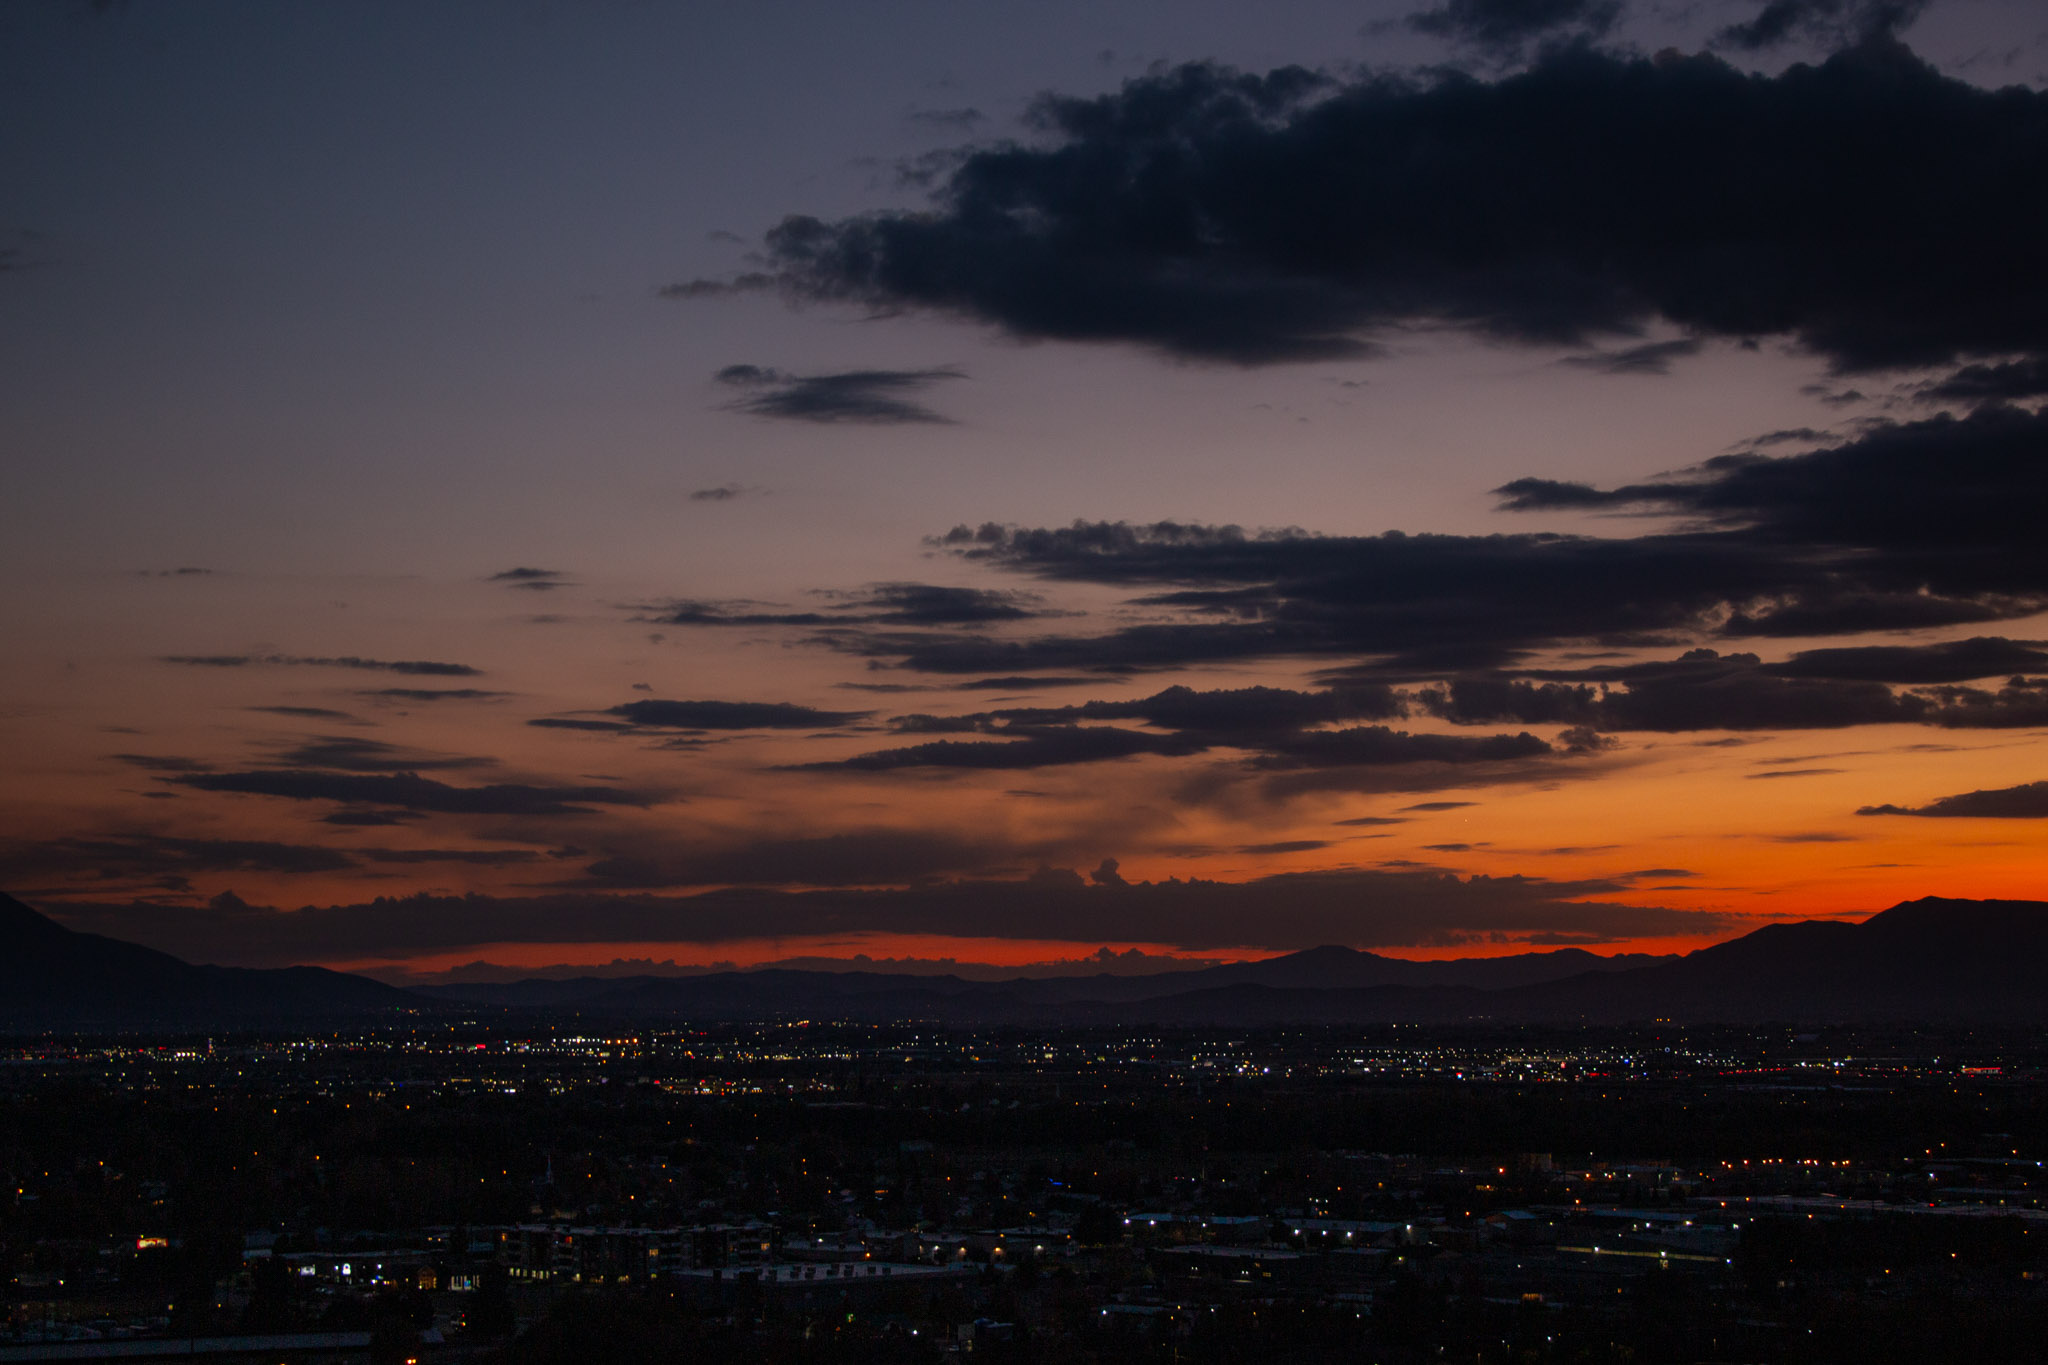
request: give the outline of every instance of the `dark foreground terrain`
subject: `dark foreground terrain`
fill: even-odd
[[[1910,1361],[2031,1358],[2048,1329],[2048,1037],[2039,1029],[1572,1028],[982,1029],[820,1024],[644,1029],[567,1017],[508,1026],[495,1014],[364,1032],[16,1040],[0,1057],[0,1360],[88,1359],[602,1361]]]

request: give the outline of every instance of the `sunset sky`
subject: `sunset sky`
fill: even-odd
[[[885,956],[1013,964],[1128,950],[1224,959],[1337,943],[1407,955],[1687,950],[1783,917],[1862,916],[1914,896],[2043,898],[2048,842],[2048,14],[2036,0],[1332,3],[503,0],[309,4],[51,0],[0,7],[0,640],[0,887],[67,923],[214,963],[327,963],[409,980],[461,967]]]

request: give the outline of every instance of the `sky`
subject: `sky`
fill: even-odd
[[[2048,792],[2048,19],[2030,0],[1463,0],[1336,4],[537,1],[309,4],[39,0],[0,13],[0,887],[70,925],[226,965],[327,964],[405,981],[468,973],[827,959],[1010,964],[1258,957],[1331,942],[1407,956],[1690,950],[1783,918],[1862,917],[1910,897],[2039,897]]]

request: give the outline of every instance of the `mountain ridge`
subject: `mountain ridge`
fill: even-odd
[[[158,1026],[230,1027],[345,1018],[366,1021],[408,1010],[482,1009],[708,1022],[820,1017],[879,1023],[916,1019],[963,1025],[1213,1025],[1417,1023],[1555,1023],[1837,1021],[2048,1022],[2048,903],[1922,897],[1862,919],[1774,923],[1682,956],[1597,955],[1578,950],[1416,963],[1331,944],[1271,959],[1148,976],[1026,977],[987,982],[946,975],[771,968],[695,975],[524,981],[405,989],[314,966],[265,970],[193,965],[148,947],[69,929],[9,896],[0,895],[0,1027],[39,1029]]]
[[[977,979],[938,973],[897,973],[863,970],[831,971],[768,967],[722,972],[619,977],[535,978],[506,983],[464,983],[412,987],[415,991],[436,998],[482,1005],[559,1005],[618,998],[631,993],[660,994],[665,984],[747,979],[763,982],[814,981],[822,994],[834,997],[862,992],[847,989],[864,983],[895,982],[947,996],[980,990],[997,990],[1038,1002],[1136,1002],[1239,984],[1322,990],[1399,986],[1467,986],[1501,988],[1588,973],[1618,971],[1675,959],[1666,956],[1627,954],[1606,958],[1575,948],[1498,957],[1420,961],[1388,957],[1339,945],[1324,945],[1273,958],[1177,972]]]
[[[2048,1021],[2048,903],[1925,897],[1856,921],[1818,920],[1774,924],[1682,956],[1604,958],[1580,951],[1415,963],[1332,945],[1256,962],[1145,977],[1025,978],[995,982],[868,972],[796,972],[773,969],[682,977],[590,978],[584,991],[566,982],[427,988],[425,994],[477,1004],[510,1003],[524,984],[548,989],[555,1005],[593,1014],[706,1019],[830,1014],[864,1020],[917,1017],[965,1023],[1455,1022],[1609,1023],[1662,1019],[1704,1022],[1790,1020]]]
[[[108,1028],[250,1026],[317,1019],[367,1017],[431,1003],[404,991],[366,978],[310,966],[258,969],[196,965],[139,944],[69,929],[10,896],[0,893],[0,1028],[35,1030]]]

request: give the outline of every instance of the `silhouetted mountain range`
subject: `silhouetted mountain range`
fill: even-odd
[[[1599,956],[1576,949],[1485,959],[1415,962],[1327,946],[1269,960],[1151,976],[1094,976],[986,982],[882,973],[767,970],[686,977],[594,978],[426,988],[434,996],[488,1006],[570,1008],[591,1014],[709,1020],[784,1017],[880,1020],[915,1018],[960,1023],[1218,1024],[1502,1021],[1569,1022],[1913,1019],[1967,1021],[2048,1020],[2048,903],[1928,899],[1902,904],[1861,923],[1813,921],[1775,925],[1682,957]]]
[[[1863,922],[1813,921],[1774,924],[1681,958],[1595,983],[1582,978],[1514,991],[1503,1005],[1539,1018],[1569,1013],[1600,1020],[1659,1018],[1714,1021],[1765,1019],[1862,1019],[1982,1021],[2048,1021],[2048,903],[2029,901],[1970,901],[1930,897],[1897,905]]]
[[[426,1004],[419,997],[372,980],[312,966],[265,970],[192,965],[154,949],[98,935],[71,931],[10,897],[0,894],[0,1028],[21,1031],[145,1028],[250,1027],[318,1019],[366,1018]]]
[[[807,1018],[881,1022],[915,1019],[954,1024],[1247,1025],[1291,1023],[1624,1022],[1658,1019],[1685,1022],[1841,1021],[2048,1022],[2048,903],[1927,899],[1900,904],[1861,923],[1818,921],[1778,924],[1682,957],[1600,956],[1574,949],[1487,959],[1411,962],[1335,946],[1189,972],[975,981],[949,976],[772,969],[678,977],[591,978],[436,986],[411,992],[311,966],[270,971],[194,966],[154,950],[65,928],[0,895],[0,1026],[17,1030],[142,1026],[221,1027],[388,1015],[399,1009],[466,1007],[656,1020],[725,1021]]]

